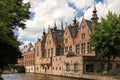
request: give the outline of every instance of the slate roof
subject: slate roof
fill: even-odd
[[[55,30],[57,31],[57,41],[60,42],[62,41],[62,36],[64,31],[59,29]],[[54,36],[54,30],[55,29],[51,28],[50,29],[52,36],[53,38]]]
[[[27,45],[29,46],[23,46],[25,47],[21,50],[23,54],[24,53],[29,51],[33,51],[34,50],[34,46],[30,43],[30,44]]]
[[[54,30],[55,29],[51,28],[50,29],[52,36],[53,38],[54,34]]]
[[[64,31],[62,30],[57,30],[57,40],[58,42],[62,42],[62,36]]]
[[[89,20],[85,20],[91,32],[92,32],[92,22]]]
[[[70,32],[71,37],[72,35],[72,30],[73,26],[71,25],[69,25],[68,28]]]

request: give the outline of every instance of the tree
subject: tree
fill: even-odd
[[[13,30],[16,29],[20,28],[24,29],[25,27],[25,21],[28,19],[30,19],[30,10],[29,12],[30,4],[28,3],[23,3],[22,0],[0,0],[0,10],[1,8],[0,13],[0,69],[1,69],[5,66],[9,64],[15,64],[17,62],[17,58],[20,57],[21,53],[19,49],[19,45],[22,44],[17,40],[17,36],[15,36]]]
[[[91,35],[91,43],[93,47],[94,45],[94,50],[95,52],[97,57],[100,58],[107,58],[108,62],[108,65],[109,63],[111,58],[113,58],[113,59],[119,56],[120,56],[120,15],[115,14],[115,13],[113,14],[112,12],[108,12],[107,18],[106,19],[104,18],[101,19],[101,23],[99,25],[95,26],[95,29]],[[109,66],[108,67],[108,73],[109,71]]]

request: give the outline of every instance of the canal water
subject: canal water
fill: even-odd
[[[27,73],[23,74],[2,74],[2,78],[5,80],[82,80],[84,79],[79,79],[69,78],[56,76],[45,75],[39,74],[34,74]],[[85,80],[86,80],[86,79],[85,78]]]

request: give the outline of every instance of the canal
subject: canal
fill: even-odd
[[[5,80],[87,80],[85,79],[79,79],[69,78],[56,76],[45,75],[39,74],[34,74],[27,73],[23,74],[2,74],[2,78]]]

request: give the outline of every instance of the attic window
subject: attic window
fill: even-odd
[[[68,39],[65,39],[64,43],[67,44],[68,43]]]
[[[66,34],[67,36],[67,31]]]
[[[81,36],[82,39],[85,39],[85,34],[84,32]]]
[[[84,28],[86,27],[82,26],[82,30],[84,30]]]

